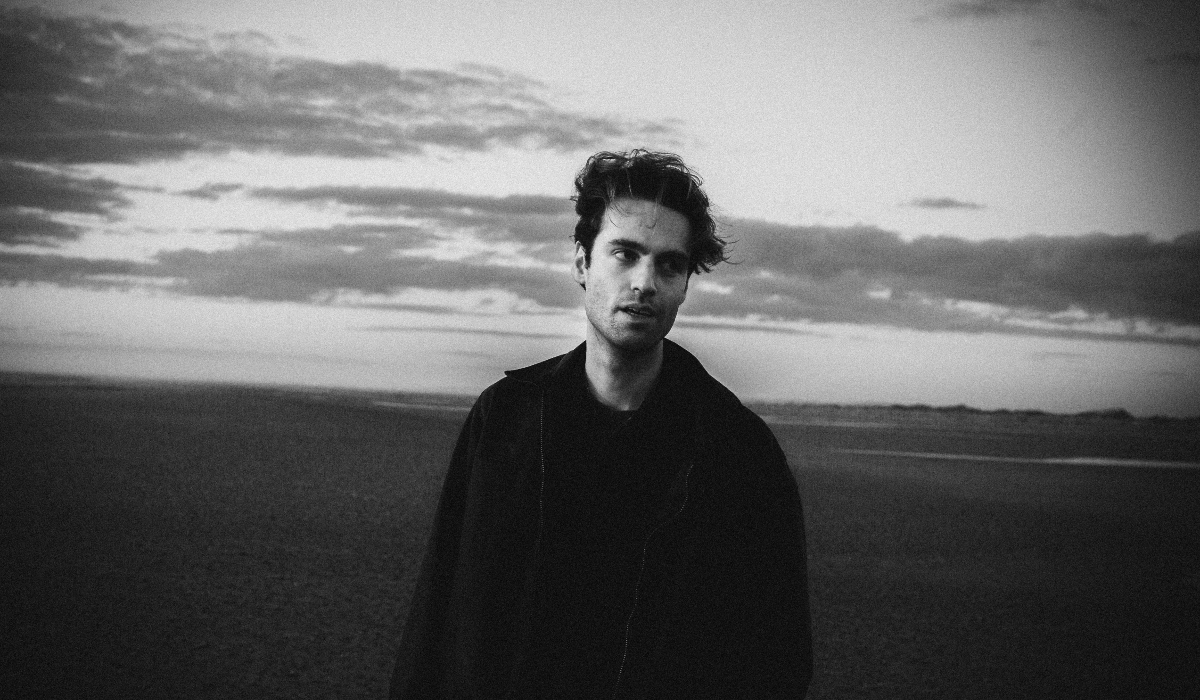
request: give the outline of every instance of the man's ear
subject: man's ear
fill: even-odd
[[[588,267],[587,252],[582,243],[576,242],[576,247],[572,270],[573,276],[575,280],[582,288],[586,289],[587,271]]]

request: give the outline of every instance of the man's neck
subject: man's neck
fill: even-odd
[[[585,371],[591,393],[602,404],[615,410],[637,410],[650,392],[661,371],[663,359],[663,344],[661,340],[653,349],[640,353],[625,353],[602,342],[596,342],[589,336],[587,344]]]

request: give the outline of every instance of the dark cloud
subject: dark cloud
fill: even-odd
[[[890,325],[925,330],[991,331],[1092,337],[1075,326],[1079,320],[1104,319],[1128,322],[1128,331],[1108,331],[1106,337],[1169,341],[1171,327],[1200,327],[1200,230],[1163,242],[1141,235],[1031,236],[1013,240],[972,241],[948,237],[926,237],[908,241],[893,232],[871,227],[790,226],[759,221],[732,221],[732,233],[739,239],[732,264],[693,280],[685,313],[716,323],[749,318],[764,322],[807,321]],[[460,208],[472,212],[487,211],[523,252],[555,264],[503,265],[487,252],[456,260],[440,259],[425,252],[439,237],[432,229],[455,222],[451,219],[419,223],[364,223],[303,230],[229,231],[249,237],[249,243],[217,251],[181,250],[162,252],[148,262],[95,261],[53,256],[9,255],[0,259],[0,281],[45,281],[68,285],[131,285],[139,276],[182,294],[322,304],[343,291],[365,296],[388,295],[407,289],[458,291],[502,290],[551,309],[571,309],[581,302],[568,273],[569,241],[548,242],[541,234],[514,233],[523,216],[558,217],[501,213],[544,210],[493,198],[415,191],[411,200],[428,213]]]
[[[473,229],[480,238],[490,241],[510,241],[519,245],[525,254],[549,261],[559,261],[571,253],[570,246],[563,246],[573,233],[575,221],[572,202],[568,198],[537,195],[511,195],[498,197],[455,193],[438,190],[397,187],[324,186],[303,188],[257,188],[250,191],[250,195],[277,201],[319,205],[337,204],[348,207],[356,214],[379,216],[400,216],[422,220],[435,229]]]
[[[232,183],[206,183],[205,185],[189,190],[180,191],[178,194],[193,198],[214,201],[218,200],[223,195],[243,189],[243,185]]]
[[[1113,9],[1109,3],[1098,0],[963,0],[945,3],[934,11],[933,15],[953,19],[987,19],[1023,15],[1031,15],[1052,9],[1063,9],[1107,18],[1113,14]]]
[[[104,178],[83,178],[60,172],[0,161],[0,208],[31,208],[49,211],[100,214],[108,213],[111,209],[129,203],[119,192],[120,185]]]
[[[936,13],[944,16],[954,18],[988,18],[1021,14],[1027,14],[1039,11],[1054,3],[1050,0],[966,0],[968,1],[947,3]]]
[[[56,254],[39,254],[0,252],[0,283],[47,282],[64,286],[87,287],[102,287],[124,286],[113,281],[115,277],[138,277],[149,280],[154,274],[153,265],[121,260],[104,259],[96,260]]]
[[[0,252],[0,283],[47,282],[65,286],[94,287],[138,287],[138,280],[153,281],[156,287],[188,295],[260,300],[320,303],[340,291],[385,295],[395,291],[412,288],[451,291],[502,290],[551,308],[570,309],[579,301],[566,267],[553,271],[542,268],[500,266],[399,255],[383,255],[381,249],[349,248],[338,245],[286,244],[260,242],[224,250],[210,251],[187,249],[162,252],[148,262]]]
[[[567,271],[487,265],[410,256],[383,256],[372,250],[345,250],[338,248],[301,248],[294,246],[256,244],[222,251],[180,250],[160,253],[153,268],[155,275],[176,278],[175,290],[187,294],[266,300],[307,302],[321,299],[340,290],[384,295],[399,289],[417,288],[450,291],[505,290],[548,307],[569,308],[577,303],[576,295],[563,294],[573,288]]]
[[[117,183],[99,177],[85,178],[66,172],[0,161],[0,243],[53,246],[62,241],[78,238],[82,230],[79,226],[63,223],[55,219],[54,215],[63,213],[101,215],[111,214],[114,209],[128,204]]]
[[[491,68],[468,65],[455,70],[400,69],[374,63],[336,63],[274,54],[264,49],[262,37],[202,39],[166,30],[101,19],[55,16],[33,10],[0,9],[0,158],[47,163],[126,163],[177,157],[193,152],[266,151],[283,154],[378,157],[420,152],[431,145],[474,152],[502,145],[566,150],[590,148],[614,141],[671,141],[675,133],[672,125],[587,116],[553,106],[544,96],[544,88],[532,80]]]
[[[925,197],[912,199],[905,205],[911,207],[931,209],[956,209],[979,210],[985,209],[985,206],[977,203],[959,200],[954,198],[946,197]]]
[[[770,317],[893,323],[906,326],[953,326],[970,317],[945,301],[976,302],[1048,315],[1077,309],[1114,318],[1140,318],[1179,324],[1200,325],[1200,231],[1182,235],[1172,241],[1155,241],[1146,236],[1094,234],[1078,237],[1028,237],[1012,240],[971,241],[947,237],[926,237],[907,242],[894,233],[870,227],[796,227],[744,220],[737,225],[742,264],[724,269],[719,283],[732,287],[730,294],[701,294],[702,309],[719,315],[762,314]]]
[[[83,231],[81,227],[56,221],[42,213],[32,213],[9,208],[0,208],[0,243],[11,245],[26,244],[50,247],[58,245],[60,242],[77,239]]]

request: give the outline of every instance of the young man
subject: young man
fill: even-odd
[[[581,285],[588,324],[585,342],[571,353],[510,373],[483,393],[467,418],[450,465],[402,640],[391,688],[391,698],[802,698],[812,670],[803,518],[797,486],[772,432],[685,350],[665,338],[687,293],[689,278],[726,258],[698,178],[673,154],[629,152],[593,155],[577,178],[574,278]]]

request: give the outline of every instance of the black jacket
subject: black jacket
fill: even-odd
[[[664,340],[664,374],[648,401],[686,415],[687,437],[678,448],[678,466],[643,540],[617,575],[628,579],[628,603],[622,606],[624,637],[601,662],[612,671],[599,678],[582,679],[573,697],[803,698],[812,670],[803,515],[797,487],[784,456],[768,427],[680,346]],[[568,368],[581,365],[585,345],[570,353],[515,372],[483,391],[463,427],[448,471],[400,647],[391,689],[392,699],[525,697],[526,651],[537,646],[532,614],[547,526],[547,470],[556,470],[554,422]]]

